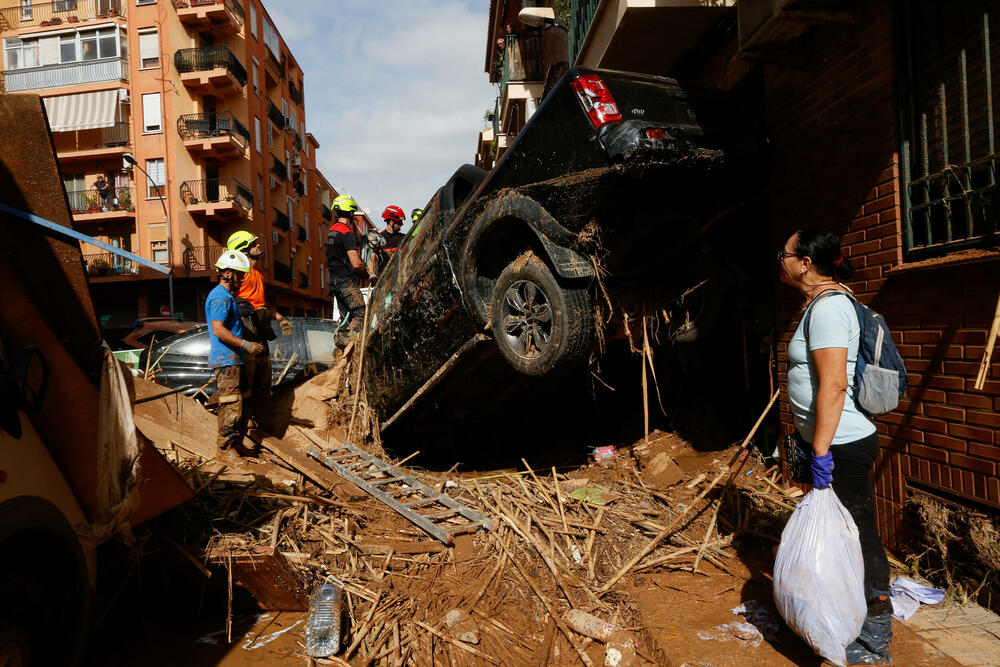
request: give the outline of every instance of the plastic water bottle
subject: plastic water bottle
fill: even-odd
[[[324,583],[316,589],[310,599],[310,606],[305,635],[306,654],[312,657],[325,657],[339,653],[341,649],[341,601],[340,590],[334,585],[330,583]]]

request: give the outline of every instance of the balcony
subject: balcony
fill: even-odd
[[[269,99],[266,100],[267,114],[268,118],[275,127],[280,131],[285,125],[285,117],[279,108]]]
[[[246,218],[253,207],[254,198],[251,190],[234,178],[225,176],[225,178],[185,181],[180,188],[180,195],[187,211],[193,218],[205,221]]]
[[[175,52],[174,63],[184,85],[193,93],[219,96],[223,97],[241,94],[247,81],[247,71],[229,48],[223,45],[182,49]]]
[[[120,277],[139,278],[139,266],[130,260],[109,252],[104,253],[86,254],[82,256],[88,276],[94,278],[109,278]]]
[[[275,281],[291,284],[293,277],[293,271],[287,264],[274,260],[274,272],[273,276]]]
[[[540,35],[508,35],[506,38],[502,64],[501,83],[501,92],[505,89],[510,82],[540,82],[544,80],[543,61],[543,43]]]
[[[230,111],[218,111],[205,113],[187,114],[179,117],[177,123],[178,132],[189,152],[195,157],[220,159],[242,157],[251,140],[250,134],[246,127],[239,122]]]
[[[198,32],[206,32],[216,36],[226,37],[238,34],[245,22],[245,11],[241,3],[231,0],[172,0],[179,20],[186,26]]]
[[[115,81],[127,82],[129,78],[129,64],[127,58],[113,57],[79,62],[9,70],[0,73],[0,92],[12,93]]]
[[[301,106],[303,101],[302,91],[293,81],[289,81],[289,97],[292,102],[297,105]]]
[[[74,160],[85,160],[111,158],[119,157],[128,151],[129,141],[129,124],[125,122],[118,122],[111,126],[103,128],[59,132],[55,132],[51,134],[59,161]]]
[[[310,280],[308,274],[302,271],[298,272],[299,288],[308,288],[310,285]]]
[[[107,199],[102,200],[97,189],[67,191],[67,196],[75,225],[87,223],[111,223],[125,221],[133,221],[135,217],[134,190],[129,186],[120,186],[111,188]]]
[[[182,255],[182,262],[184,267],[190,272],[210,272],[215,270],[215,263],[219,258],[227,249],[225,246],[215,245],[210,245],[206,246],[194,246],[185,248]]]
[[[279,62],[271,52],[269,48],[265,48],[265,87],[270,88],[278,86],[285,76],[285,62],[284,58]]]
[[[282,181],[287,181],[288,175],[288,169],[284,162],[278,159],[278,157],[272,153],[271,155],[272,159],[272,165],[269,170],[274,177]]]
[[[116,17],[124,17],[127,4],[124,0],[52,0],[33,4],[8,7],[0,9],[0,33],[27,28],[77,25],[79,23]]]
[[[329,207],[324,204],[321,204],[321,214],[324,220],[329,221],[327,222],[332,222],[332,211]]]
[[[274,220],[272,224],[279,229],[284,230],[291,230],[291,223],[287,214],[276,208],[272,208],[275,214]]]
[[[307,232],[305,228],[301,225],[295,224],[296,232],[296,238],[298,242],[304,242],[308,240]]]
[[[290,125],[285,125],[285,131],[289,133],[292,137],[293,141],[293,145],[297,150],[302,151],[302,140],[300,136],[294,126]]]

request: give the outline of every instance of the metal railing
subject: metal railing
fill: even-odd
[[[278,159],[278,157],[272,153],[271,155],[272,159],[272,165],[269,170],[271,174],[283,181],[286,181],[288,177],[288,169],[284,162]]]
[[[294,183],[293,187],[293,191],[300,197],[305,197],[305,184],[300,180]]]
[[[126,147],[129,143],[129,124],[125,122],[117,122],[110,127],[60,132],[52,132],[53,141],[57,153],[62,153],[79,151]]]
[[[244,149],[250,144],[251,136],[247,128],[229,111],[217,111],[204,113],[186,114],[179,117],[177,123],[178,132],[182,139],[201,139],[227,136],[236,140]]]
[[[571,4],[572,12],[570,19],[569,42],[569,62],[572,66],[578,56],[583,43],[590,28],[600,0],[576,0]]]
[[[248,211],[252,209],[254,200],[252,191],[233,177],[222,177],[224,178],[185,181],[180,187],[180,196],[185,205],[234,201]]]
[[[242,27],[245,22],[245,11],[241,4],[233,0],[171,0],[175,9],[182,9],[192,7],[199,7],[217,5],[224,5]]]
[[[281,61],[278,61],[271,52],[269,48],[265,48],[265,66],[272,74],[276,83],[284,79],[285,75],[285,61],[283,56]]]
[[[113,17],[125,17],[127,2],[122,0],[51,0],[27,5],[20,5],[0,9],[0,31],[14,30],[32,27],[46,27],[76,24],[80,22]]]
[[[174,62],[177,72],[182,73],[220,69],[227,69],[242,86],[246,85],[248,78],[247,71],[232,51],[225,44],[212,46],[181,49],[175,53]]]
[[[135,201],[133,188],[129,186],[112,186],[103,199],[96,187],[92,187],[88,189],[67,191],[67,196],[72,214],[96,213],[118,211],[135,211]]]
[[[286,125],[284,130],[292,135],[293,141],[293,146],[298,150],[302,151],[302,141],[301,137],[293,125]]]
[[[502,63],[501,92],[511,81],[540,81],[544,79],[543,62],[543,43],[540,35],[508,35],[505,40],[505,46]]]
[[[296,239],[300,242],[304,242],[308,240],[306,229],[301,225],[296,224]]]
[[[321,204],[321,214],[324,220],[328,221],[332,221],[332,211],[329,207],[324,204]]]
[[[274,280],[279,281],[277,282],[291,283],[293,279],[293,271],[287,264],[274,260]]]
[[[979,11],[952,12],[944,0],[922,0],[902,4],[905,47],[899,51],[904,61],[897,67],[905,103],[900,105],[902,134],[901,161],[905,251],[910,255],[939,254],[976,245],[995,245],[1000,239],[1000,180],[1000,156],[995,139],[991,41],[996,39],[991,29],[988,3],[983,3]],[[949,16],[945,25],[933,17]]]
[[[128,259],[112,253],[104,253],[86,254],[82,256],[88,276],[95,277],[107,277],[121,275],[135,275],[139,273],[137,264]]]
[[[281,111],[270,99],[266,99],[267,114],[269,119],[276,128],[280,131],[285,125],[285,117]]]
[[[113,57],[79,62],[18,69],[10,69],[0,73],[0,92],[19,92],[110,81],[120,81],[127,82],[129,78],[129,64],[127,58]]]
[[[303,100],[301,88],[297,87],[293,81],[289,81],[289,96],[292,102],[297,105],[301,105]]]
[[[284,212],[274,207],[275,217],[273,223],[274,226],[282,230],[291,230],[291,223],[288,215]]]
[[[184,249],[182,256],[183,265],[190,271],[200,271],[213,270],[215,267],[215,263],[227,248],[219,245],[210,245],[206,246],[193,246]]]

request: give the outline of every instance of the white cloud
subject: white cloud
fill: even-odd
[[[496,92],[483,69],[488,19],[488,1],[376,0],[298,0],[267,5],[268,11],[305,74],[307,130],[319,140],[318,166],[332,185],[347,189],[377,219],[385,205],[398,204],[408,211],[424,204],[462,163],[474,161],[478,131],[483,128],[482,113],[493,106]]]

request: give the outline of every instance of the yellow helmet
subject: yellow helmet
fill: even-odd
[[[340,195],[334,199],[332,207],[336,211],[350,214],[359,210],[357,203],[350,197],[346,195]]]
[[[253,243],[259,238],[250,232],[241,230],[234,233],[230,236],[227,242],[227,249],[232,250],[246,252]]]

